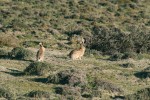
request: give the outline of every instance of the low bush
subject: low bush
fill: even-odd
[[[10,92],[2,88],[0,88],[0,98],[6,98],[8,100],[12,100],[14,95]]]
[[[134,75],[139,78],[143,79],[150,78],[150,67],[148,67],[143,70],[139,72],[136,72]]]
[[[126,63],[124,64],[120,64],[121,67],[126,68],[133,68],[135,65],[132,63]]]
[[[97,89],[98,88],[94,88],[95,83],[94,85],[95,82],[93,81],[96,79],[93,79],[93,76],[91,82],[90,79],[88,83],[90,83],[84,86],[83,87],[82,85],[81,92],[82,97],[87,98],[98,97],[102,97],[102,91]]]
[[[64,95],[69,95],[80,96],[81,94],[81,88],[77,87],[65,86],[58,86],[54,88],[55,90],[56,95],[57,94]]]
[[[79,87],[73,87],[66,85],[64,86],[58,86],[54,88],[56,94],[62,95],[60,96],[62,97],[63,95],[63,99],[68,100],[80,100],[82,98],[81,95],[81,88]],[[62,98],[61,97],[61,99],[62,99]]]
[[[133,52],[117,53],[119,52],[112,54],[109,59],[113,61],[118,61],[119,60],[132,58],[133,59],[141,59],[143,57],[139,55],[141,54],[137,54]]]
[[[111,55],[109,59],[112,61],[117,61],[122,59],[123,54],[121,53],[116,53],[112,55]]]
[[[122,57],[122,59],[123,59],[136,58],[137,56],[137,54],[133,52],[125,52]]]
[[[52,68],[53,66],[45,62],[34,62],[32,63],[27,67],[26,68],[24,71],[25,74],[28,75],[44,75],[48,74],[49,71],[53,69]]]
[[[128,28],[129,33],[126,33],[124,32],[120,29],[114,26],[105,26],[107,27],[101,26],[96,26],[93,29],[93,33],[95,34],[91,37],[92,39],[88,43],[90,44],[87,44],[89,48],[97,50],[103,52],[105,54],[114,54],[116,52],[124,53],[125,52],[145,53],[149,52],[150,50],[150,44],[149,46],[150,40],[150,34],[147,32],[142,29],[144,29],[146,30],[144,26],[142,27],[132,26],[128,27],[129,29]]]
[[[93,82],[92,83],[93,88],[92,86],[92,88],[96,90],[100,90],[100,89],[109,91],[114,92],[115,92],[123,93],[123,90],[119,87],[112,83],[102,80],[95,78]]]
[[[25,49],[21,47],[16,47],[14,48],[13,48],[11,52],[9,54],[10,57],[14,59],[24,60],[29,59],[33,56],[33,53],[29,50]]]
[[[61,71],[55,74],[49,76],[48,78],[48,82],[58,84],[69,84],[71,86],[81,86],[86,84],[87,83],[86,76],[86,75],[83,71],[75,69],[68,69]]]
[[[4,58],[8,57],[8,52],[5,50],[0,49],[0,58]]]
[[[95,50],[91,49],[93,50],[89,49],[86,49],[85,54],[85,56],[90,57],[91,56],[98,57],[102,56],[102,53],[99,51]]]
[[[146,88],[141,90],[140,90],[133,94],[132,94],[125,96],[125,100],[150,100],[150,94],[149,96],[150,92],[150,88]]]
[[[27,94],[25,95],[29,97],[40,98],[50,98],[50,93],[43,91],[38,90],[36,91],[32,91]]]
[[[87,98],[92,98],[92,94],[91,94],[88,92],[84,92],[83,94],[82,92],[82,97]]]

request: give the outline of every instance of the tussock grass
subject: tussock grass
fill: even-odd
[[[50,93],[43,91],[32,91],[27,94],[26,95],[26,96],[34,98],[50,98]]]
[[[7,90],[3,88],[0,88],[0,98],[5,98],[9,100],[12,100],[14,95],[14,94]]]
[[[143,70],[135,73],[134,75],[139,78],[143,79],[150,78],[150,67],[148,67]]]
[[[11,52],[9,54],[10,57],[14,59],[22,60],[26,60],[30,59],[33,55],[33,53],[31,51],[21,47],[16,47],[14,48],[13,48]]]
[[[49,72],[49,70],[50,72],[53,66],[51,64],[44,62],[34,62],[32,63],[27,67],[26,68],[24,71],[25,74],[28,75],[47,75]]]
[[[149,96],[150,92],[150,88],[144,88],[146,89],[142,89],[133,94],[129,95],[128,95],[124,98],[127,100],[133,100],[140,99],[149,100],[150,98],[150,94]]]
[[[95,99],[110,100],[110,96],[117,92],[124,92],[124,95],[137,93],[135,92],[143,87],[149,87],[149,69],[142,69],[149,66],[150,38],[150,20],[150,13],[149,0],[0,0],[0,47],[6,47],[6,51],[11,48],[23,46],[33,51],[31,52],[37,53],[35,47],[37,47],[39,42],[44,42],[44,45],[47,49],[45,58],[46,62],[31,62],[31,58],[26,58],[28,54],[22,49],[14,50],[12,54],[9,53],[13,59],[4,59],[8,52],[0,51],[0,56],[3,56],[0,60],[0,66],[2,66],[0,73],[1,85],[5,88],[7,87],[17,95],[16,99],[21,100],[25,99],[28,100],[35,97],[24,97],[24,93],[30,93],[34,95],[40,95],[46,91],[55,92],[54,99],[52,96],[52,100],[60,100],[64,99],[73,100],[88,100]],[[75,44],[78,41],[74,38],[70,38],[75,35],[85,37],[86,52],[84,59],[75,61],[66,61],[66,55],[71,48],[76,48],[76,45],[70,45],[69,41]],[[137,100],[136,96],[140,98],[146,98],[148,89],[139,93],[141,94],[132,97]],[[23,72],[28,75],[19,75],[20,72]],[[53,71],[53,64],[58,66]],[[67,66],[76,67],[76,68],[72,70]],[[125,96],[116,95],[121,98]],[[137,72],[141,73],[136,76]],[[93,79],[98,76],[97,80]],[[131,69],[132,63],[134,65]],[[59,87],[55,89],[52,87]],[[110,59],[107,58],[111,55]],[[38,90],[43,91],[43,92],[39,92]],[[59,94],[59,90],[62,90]],[[56,73],[54,74],[49,74],[50,73]]]
[[[6,50],[0,49],[0,58],[7,58],[8,56],[8,52]]]
[[[86,78],[86,74],[84,72],[77,69],[65,69],[67,70],[63,70],[55,74],[48,76],[48,82],[56,84],[67,84],[71,86],[81,86],[86,84],[87,82]]]

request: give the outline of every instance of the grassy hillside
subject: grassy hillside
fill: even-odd
[[[0,20],[1,26],[0,31],[1,29],[1,33],[12,34],[16,34],[18,39],[23,40],[20,44],[23,45],[34,46],[41,40],[47,43],[49,48],[49,43],[54,44],[58,42],[57,40],[65,39],[75,34],[80,35],[87,39],[88,43],[87,42],[88,47],[94,48],[93,46],[95,44],[99,47],[98,43],[91,44],[95,40],[89,40],[89,38],[96,38],[96,34],[103,32],[102,30],[106,31],[106,32],[111,34],[115,33],[116,34],[118,33],[117,37],[124,37],[130,34],[136,34],[129,36],[132,37],[138,37],[140,42],[140,43],[136,42],[137,38],[132,39],[133,41],[134,47],[142,49],[141,44],[145,44],[146,46],[143,51],[150,51],[149,42],[149,36],[144,34],[149,34],[150,30],[149,31],[150,19],[150,12],[149,1],[145,0],[141,1],[137,0],[101,0],[103,1],[95,0],[91,1],[91,0],[52,0],[34,0],[30,1],[26,0],[1,0],[0,8],[1,10]],[[106,37],[104,45],[109,43],[106,42],[111,42],[114,40],[121,42],[115,38],[110,41],[108,41],[109,37]],[[148,44],[145,41],[141,39],[146,37],[147,37]],[[137,32],[141,36],[137,36]],[[120,41],[123,43],[124,39]],[[98,42],[103,43],[102,40]],[[112,45],[113,47],[117,45],[114,43],[116,45]],[[130,45],[132,45],[129,40]],[[133,48],[132,46],[128,48]],[[128,37],[127,38],[131,39]]]
[[[145,100],[149,100],[150,74],[149,67],[150,69],[150,1],[148,0],[0,0],[0,81],[0,98],[5,98],[9,100],[27,100],[36,99],[40,100],[46,98],[46,100],[109,100],[113,99],[116,100],[119,98],[122,100],[126,99],[129,100],[137,100],[137,98]],[[78,41],[81,37],[85,38],[86,51],[82,60],[71,61],[67,56],[71,50],[78,47]],[[44,62],[42,63],[35,62],[35,57],[38,47],[39,42],[43,42],[46,49]],[[15,51],[14,47],[21,47]]]

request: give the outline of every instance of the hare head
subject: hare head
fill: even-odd
[[[41,41],[39,44],[40,47],[44,45],[43,44]]]

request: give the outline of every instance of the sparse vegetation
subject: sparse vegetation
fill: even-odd
[[[13,48],[11,52],[10,51],[9,55],[11,58],[21,60],[19,59],[26,60],[30,59],[33,55],[33,53],[29,50],[25,49],[21,47],[17,47]]]
[[[2,49],[0,49],[0,58],[4,58],[8,57],[8,52]]]
[[[124,68],[134,68],[136,66],[132,63],[126,63],[119,65]]]
[[[140,54],[137,54],[133,52],[130,52],[118,53],[119,52],[112,54],[109,59],[113,61],[121,60],[126,59],[132,58],[133,59],[142,59],[144,57]]]
[[[123,56],[123,54],[121,53],[113,53],[115,54],[111,55],[109,59],[113,61],[121,60]]]
[[[65,70],[64,70],[57,73],[53,75],[50,75],[48,78],[48,82],[58,84],[67,84],[71,86],[81,86],[86,84],[87,82],[86,78],[86,74],[84,72],[77,69],[71,69],[73,68]]]
[[[9,91],[2,88],[0,88],[0,98],[6,98],[8,100],[12,100],[14,95],[13,93],[9,92]]]
[[[113,54],[115,52],[122,52],[120,53],[129,52],[142,53],[149,52],[149,36],[150,34],[147,32],[141,30],[144,28],[146,27],[140,27],[140,29],[135,27],[136,26],[132,26],[133,28],[132,30],[128,30],[129,32],[133,32],[131,33],[126,33],[122,32],[122,30],[113,26],[112,27],[108,27],[100,26],[99,27],[95,27],[93,28],[94,34],[92,38],[93,38],[91,44],[89,44],[89,47],[93,49],[99,50],[107,54]]]
[[[80,96],[81,94],[80,95],[81,91],[81,89],[82,88],[78,87],[64,86],[61,86],[53,88],[55,89],[55,93],[57,94],[64,95],[69,95]]]
[[[131,58],[136,59],[137,58],[137,54],[133,52],[125,52],[123,56],[122,55],[122,59],[127,59]]]
[[[23,100],[41,99],[42,98],[56,100],[95,100],[99,99],[103,100],[118,99],[125,99],[125,98],[133,100],[138,99],[144,100],[149,99],[149,91],[150,83],[149,81],[150,75],[149,69],[150,55],[150,4],[149,0],[0,0],[0,78],[0,87],[4,87],[0,91],[0,98]],[[85,40],[86,51],[83,60],[68,60],[67,55],[69,51],[79,46],[77,43],[81,38],[82,36]],[[32,62],[35,60],[39,42],[43,42],[46,49],[44,62]],[[15,98],[12,97],[14,93]]]
[[[140,100],[140,99],[149,100],[150,98],[150,94],[149,96],[150,92],[150,88],[144,88],[146,89],[142,89],[133,94],[129,95],[128,95],[124,98],[127,100],[135,100],[139,99]]]
[[[0,47],[6,46],[10,47],[14,47],[19,45],[19,41],[15,36],[11,35],[7,35],[0,33],[1,34],[0,37]]]
[[[93,89],[98,89],[98,90],[102,89],[107,91],[114,92],[123,93],[123,90],[116,85],[113,85],[115,84],[102,80],[94,78],[96,79],[91,83],[93,87]]]
[[[25,74],[28,75],[45,75],[49,73],[49,71],[51,71],[53,66],[52,65],[45,62],[34,62],[32,63],[27,67],[26,68],[24,71]]]
[[[31,91],[30,93],[26,94],[26,96],[34,98],[50,98],[50,93],[43,91]]]
[[[148,67],[143,70],[139,72],[135,73],[135,76],[142,79],[150,78],[150,67]]]

